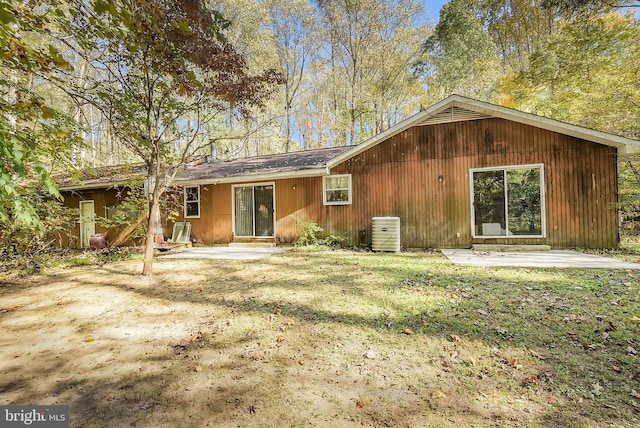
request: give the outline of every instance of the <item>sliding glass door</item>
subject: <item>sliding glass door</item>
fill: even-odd
[[[473,237],[543,237],[545,233],[543,165],[531,165],[471,170],[471,176]]]
[[[234,203],[234,235],[237,237],[274,237],[274,184],[262,184],[260,185],[250,185],[234,186],[233,191]]]

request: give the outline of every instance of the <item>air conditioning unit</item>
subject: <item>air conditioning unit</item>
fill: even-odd
[[[372,217],[372,250],[377,251],[400,252],[400,217]]]

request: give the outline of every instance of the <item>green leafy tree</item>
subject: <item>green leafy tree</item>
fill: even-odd
[[[415,34],[421,30],[414,28],[414,20],[422,10],[422,4],[411,0],[327,0],[318,2],[319,18],[325,30],[325,47],[318,70],[324,75],[317,87],[321,92],[315,104],[315,108],[329,110],[334,125],[333,138],[335,144],[353,144],[394,123],[408,110],[413,114],[419,107],[418,98],[423,94],[411,76],[411,67],[419,50],[419,38]]]
[[[269,25],[284,78],[283,92],[284,106],[284,122],[282,127],[285,141],[284,149],[286,153],[294,146],[293,137],[295,130],[295,113],[299,109],[298,105],[309,65],[314,59],[319,49],[317,35],[319,34],[313,14],[313,9],[307,0],[268,0],[264,2],[269,15]]]
[[[35,81],[56,81],[60,70],[67,70],[71,67],[63,58],[49,37],[50,31],[64,19],[64,13],[58,7],[58,2],[15,1],[10,4],[0,0],[0,225],[6,229],[22,227],[33,228],[42,227],[40,213],[29,193],[44,191],[52,197],[59,198],[58,190],[49,175],[50,164],[54,161],[64,162],[64,153],[73,140],[74,123],[34,89]]]
[[[452,93],[457,93],[483,99],[489,98],[491,91],[502,71],[499,60],[497,48],[491,36],[487,31],[482,21],[474,12],[477,2],[473,0],[451,0],[441,9],[440,20],[433,35],[425,43],[426,58],[421,61],[418,68],[426,78],[426,82],[429,89],[430,101],[436,101],[445,97]]]
[[[145,163],[148,187],[147,228],[143,274],[152,275],[154,235],[157,231],[156,219],[161,197],[183,166],[208,148],[215,119],[219,114],[249,116],[251,108],[260,107],[280,82],[280,74],[270,69],[259,75],[248,74],[245,57],[225,41],[224,31],[231,24],[216,11],[208,9],[204,1],[166,0],[147,2],[129,0],[111,1],[94,0],[88,3],[79,2],[73,11],[74,21],[70,29],[79,47],[78,55],[97,55],[86,59],[97,68],[89,84],[75,89],[74,96],[98,107],[110,122],[117,138]]]

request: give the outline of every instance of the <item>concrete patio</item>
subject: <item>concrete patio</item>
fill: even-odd
[[[461,265],[496,267],[527,267],[550,268],[592,268],[615,269],[640,269],[640,264],[622,261],[602,256],[581,253],[576,251],[566,250],[508,252],[496,251],[474,251],[470,249],[446,249],[441,251],[451,262]]]

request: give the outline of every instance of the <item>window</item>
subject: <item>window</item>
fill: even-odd
[[[341,175],[327,176],[323,177],[323,205],[344,205],[351,204],[352,196],[351,175],[348,174]]]
[[[472,214],[472,233],[474,237],[544,237],[545,233],[543,165],[520,166],[486,169],[471,170]]]
[[[199,186],[193,187],[185,187],[184,190],[185,201],[184,214],[185,218],[200,218],[200,209]]]

